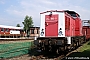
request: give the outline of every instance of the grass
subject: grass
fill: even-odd
[[[81,45],[83,46],[79,48],[78,51],[79,52],[74,52],[68,56],[77,57],[90,57],[90,41],[88,42],[83,45]]]
[[[89,42],[85,43],[80,49],[79,52],[90,51],[90,40]]]

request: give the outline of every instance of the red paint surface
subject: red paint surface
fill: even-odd
[[[51,37],[55,36],[54,37],[58,36],[58,15],[56,14],[52,15],[45,15],[45,36]]]
[[[81,19],[77,17],[75,18],[74,18],[71,16],[67,14],[65,14],[65,36],[82,36],[82,31],[81,27],[82,29],[82,24]],[[53,37],[54,36],[58,36],[58,15],[56,14],[52,15],[45,15],[45,36]],[[62,17],[61,16],[61,18],[62,18]]]
[[[77,18],[74,18],[66,14],[65,15],[65,36],[82,36],[82,23],[80,19],[81,18],[75,17]]]
[[[66,16],[65,17],[65,36],[70,36],[70,18]]]
[[[82,23],[80,19],[78,18],[76,18],[75,21],[75,36],[81,36],[82,34],[81,35],[82,29],[81,31],[82,25]]]
[[[82,31],[83,35],[86,36],[86,39],[90,38],[90,30],[89,26],[83,26]]]
[[[75,36],[75,21],[71,16],[65,15],[65,36]]]

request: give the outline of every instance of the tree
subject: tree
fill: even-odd
[[[21,27],[20,24],[17,24],[16,27]]]
[[[30,31],[30,27],[33,27],[33,21],[31,15],[30,17],[27,15],[26,14],[24,21],[25,22],[22,22],[24,26],[24,30],[27,34],[28,37]]]

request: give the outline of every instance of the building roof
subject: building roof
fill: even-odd
[[[32,28],[41,28],[39,27],[29,27]]]
[[[17,29],[23,29],[23,27],[18,27],[12,26],[0,25],[0,27],[5,28]]]

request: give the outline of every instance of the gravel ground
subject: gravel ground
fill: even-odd
[[[6,59],[4,60],[31,60],[31,58],[28,54],[26,55],[25,55],[17,57]]]
[[[25,55],[17,57],[6,59],[2,59],[5,60],[58,60],[56,58],[52,59],[44,59],[46,58],[39,59],[40,57],[33,56],[29,56],[28,54],[26,55]]]

